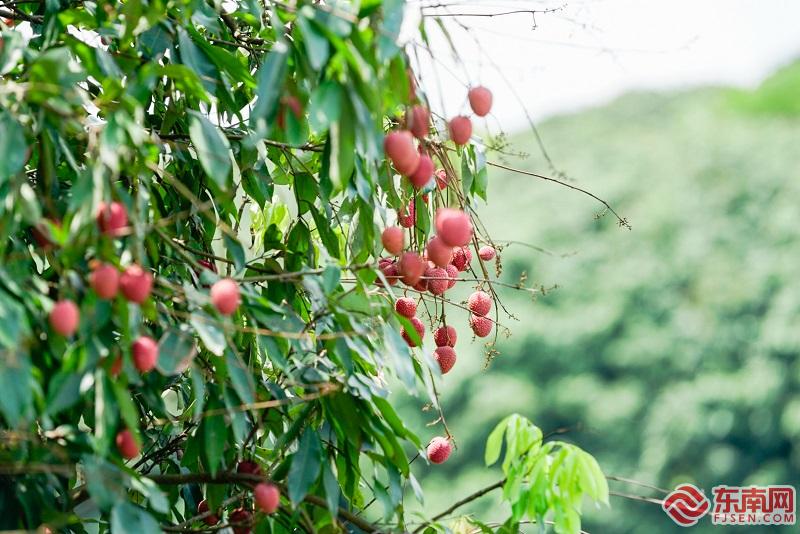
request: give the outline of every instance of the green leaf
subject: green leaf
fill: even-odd
[[[83,459],[82,464],[87,490],[93,501],[100,510],[107,511],[118,503],[125,502],[127,496],[126,475],[114,465],[96,456],[86,455]]]
[[[11,114],[5,111],[0,111],[0,156],[0,185],[23,169],[27,155],[27,145],[22,127],[13,117]]]
[[[224,452],[225,444],[227,441],[227,426],[225,422],[225,418],[221,415],[212,415],[204,419],[202,425],[202,435],[204,446],[204,454],[208,469],[213,476],[219,469]],[[218,404],[213,407],[218,407]]]
[[[315,89],[310,98],[309,113],[309,124],[313,131],[321,133],[327,129],[329,125],[339,120],[341,111],[341,102],[344,93],[341,85],[332,80],[326,80],[320,86]]]
[[[250,369],[247,368],[240,358],[229,349],[226,353],[226,360],[228,372],[231,382],[236,393],[243,403],[252,404],[255,400],[255,385],[253,381],[253,375]]]
[[[217,126],[213,125],[205,116],[192,110],[190,117],[189,134],[197,156],[206,174],[223,190],[227,188],[228,179],[232,171],[232,166],[229,153],[231,148],[228,141]]]
[[[77,373],[71,372],[60,372],[51,380],[49,388],[46,413],[49,415],[54,415],[72,406],[80,400],[80,392],[79,390],[82,376]]]
[[[29,415],[32,401],[32,392],[31,383],[32,377],[30,360],[26,354],[18,351],[11,352],[0,348],[0,392],[0,409],[11,427],[16,427],[19,422],[26,419]]]
[[[217,320],[206,313],[197,311],[191,314],[191,324],[207,349],[213,354],[220,357],[223,353],[226,345],[226,341],[224,331],[216,325]]]
[[[485,450],[485,465],[490,466],[497,462],[499,458],[502,446],[503,436],[511,416],[508,416],[498,423],[488,437]]]
[[[308,491],[319,475],[321,464],[321,448],[319,438],[316,432],[311,429],[306,429],[300,439],[297,452],[293,456],[288,478],[288,487],[290,500],[296,505],[300,503],[306,495]]]
[[[223,238],[228,255],[234,263],[234,266],[237,271],[241,271],[245,268],[246,260],[244,249],[238,239],[235,239],[226,233],[223,233]]]
[[[157,534],[161,532],[160,525],[152,516],[142,509],[128,502],[120,502],[113,507],[110,520],[111,532],[118,534]]]
[[[259,69],[257,76],[257,94],[258,98],[250,114],[250,125],[257,130],[268,131],[268,126],[276,114],[278,101],[281,93],[286,72],[289,49],[285,42],[279,41],[275,43]]]
[[[295,20],[303,35],[303,40],[309,62],[314,70],[320,70],[328,60],[330,54],[329,43],[323,34],[316,29],[312,20],[315,12],[311,6],[307,5],[300,10],[300,15]]]
[[[159,343],[159,357],[157,363],[157,369],[166,376],[170,376],[182,374],[191,364],[197,352],[195,341],[193,337],[187,332],[181,330],[171,329],[164,333]]]

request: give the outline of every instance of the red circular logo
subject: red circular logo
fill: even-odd
[[[708,513],[710,506],[710,502],[706,496],[695,486],[691,484],[682,484],[676,487],[674,491],[667,495],[662,504],[662,508],[667,515],[677,524],[684,527],[688,527],[697,524],[698,520]]]

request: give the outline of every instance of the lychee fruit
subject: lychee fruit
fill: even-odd
[[[268,483],[258,483],[253,490],[254,500],[257,507],[267,514],[272,514],[278,509],[280,502],[280,491],[275,485]]]
[[[438,169],[435,173],[435,177],[437,185],[440,190],[445,190],[449,182],[449,177],[444,169]]]
[[[410,183],[417,189],[421,189],[427,185],[431,180],[434,170],[434,165],[432,159],[427,155],[424,154],[420,156],[418,165],[414,173],[408,176]]]
[[[440,237],[436,236],[429,241],[426,250],[428,259],[438,266],[443,267],[447,266],[451,260],[453,251],[453,247],[446,244],[444,242]]]
[[[398,172],[406,176],[410,176],[415,172],[420,161],[420,155],[414,145],[412,134],[408,131],[401,130],[391,132],[384,138],[384,150]]]
[[[121,357],[117,357],[112,363],[110,368],[110,372],[113,377],[117,377],[121,373],[123,365],[123,361]]]
[[[254,461],[248,460],[243,460],[238,462],[236,472],[242,474],[261,475],[262,471],[260,465]]]
[[[493,301],[490,295],[483,291],[476,291],[469,296],[468,301],[468,307],[470,311],[476,315],[482,316],[486,316],[492,308]]]
[[[427,136],[430,126],[430,114],[427,108],[421,105],[415,105],[406,112],[406,125],[415,137],[421,140]]]
[[[108,204],[101,202],[98,207],[96,218],[99,229],[105,234],[114,237],[122,235],[127,231],[128,219],[126,207],[121,202],[112,202]]]
[[[424,338],[425,331],[425,327],[421,320],[416,317],[412,317],[410,320],[420,339]],[[404,327],[401,333],[401,335],[409,346],[413,347],[417,346],[416,342],[410,337]]]
[[[38,246],[46,250],[51,248],[54,244],[51,233],[50,227],[46,221],[41,221],[31,228],[32,237]],[[61,223],[59,220],[51,220],[50,223],[60,227]]]
[[[416,221],[415,214],[415,205],[413,201],[407,206],[402,208],[398,213],[398,222],[401,226],[406,228],[410,228],[414,226]]]
[[[252,513],[244,508],[238,508],[229,514],[228,522],[232,527],[234,534],[248,534],[251,532],[252,518]]]
[[[441,295],[447,290],[449,282],[447,272],[446,270],[440,267],[434,268],[426,271],[427,283],[428,291],[435,295]]]
[[[459,247],[454,249],[453,258],[452,262],[458,271],[462,272],[467,270],[472,259],[472,253],[468,247]]]
[[[448,264],[445,268],[448,275],[448,289],[454,287],[457,281],[459,276],[459,272],[457,268],[452,264]]]
[[[472,134],[472,124],[469,118],[465,116],[458,116],[451,119],[449,126],[449,131],[451,140],[458,145],[463,145],[469,142]]]
[[[49,322],[53,330],[57,333],[63,336],[68,337],[74,334],[78,327],[80,315],[78,307],[73,301],[64,299],[55,303],[49,314]]]
[[[131,431],[127,428],[122,430],[116,435],[115,442],[116,446],[122,457],[129,460],[134,458],[139,455],[140,449]]]
[[[198,258],[197,263],[206,269],[207,269],[215,273],[219,272],[218,271],[217,268],[215,264],[212,260],[208,259],[199,259]]]
[[[395,305],[395,309],[397,313],[409,319],[415,316],[416,312],[417,306],[416,302],[412,299],[407,297],[401,297],[396,301]]]
[[[452,450],[452,447],[448,439],[444,437],[434,437],[429,444],[427,448],[427,456],[430,462],[436,464],[440,464],[447,460]]]
[[[134,366],[142,373],[148,372],[155,367],[158,359],[159,351],[157,342],[148,336],[141,336],[133,342],[131,350]]]
[[[456,344],[457,338],[457,330],[452,326],[440,326],[434,333],[434,341],[437,347],[447,346],[452,347]]]
[[[442,374],[448,373],[452,368],[456,362],[456,353],[452,347],[445,345],[443,346],[438,346],[434,352],[434,357],[439,364]]]
[[[492,246],[483,246],[479,249],[478,254],[482,261],[489,261],[495,258],[496,250]]]
[[[479,337],[484,337],[488,336],[491,332],[493,326],[493,322],[489,318],[484,316],[480,316],[472,314],[469,319],[469,324],[475,335]]]
[[[440,208],[437,212],[435,218],[435,223],[437,234],[442,240],[446,244],[453,247],[467,245],[472,237],[473,228],[469,216],[461,210],[452,208]]]
[[[490,90],[482,86],[478,86],[471,89],[468,94],[469,103],[472,109],[475,114],[482,117],[486,115],[490,112],[492,105],[492,94]]]
[[[238,285],[233,279],[225,278],[214,283],[210,291],[211,300],[216,309],[223,315],[230,315],[234,313],[240,304],[240,294]]]
[[[386,263],[380,268],[389,285],[393,286],[397,283],[399,275],[397,265],[393,262],[389,263]],[[383,281],[378,277],[375,282],[378,286],[383,286]]]
[[[296,118],[299,119],[303,116],[303,110],[302,105],[299,99],[291,94],[280,99],[281,106],[277,118],[277,123],[280,129],[285,129],[286,125],[286,115],[287,109],[291,111]]]
[[[107,263],[100,263],[92,272],[89,280],[91,286],[97,295],[102,299],[110,300],[114,298],[118,291],[120,280],[120,274],[116,267]]]
[[[144,270],[141,266],[135,264],[128,267],[120,277],[120,288],[125,298],[132,302],[140,304],[148,298],[151,292],[153,283],[153,277],[149,272]]]
[[[406,285],[413,286],[418,282],[423,275],[426,267],[425,263],[416,252],[405,252],[400,257],[398,268],[403,281]]]
[[[387,252],[393,255],[398,255],[403,251],[404,245],[404,237],[403,230],[397,226],[391,226],[384,230],[381,236],[381,240],[384,247]]]
[[[426,292],[428,289],[428,281],[425,279],[420,279],[418,283],[413,286],[413,290],[414,289],[420,292]]]
[[[211,526],[218,524],[220,520],[218,516],[214,514],[212,514],[203,518],[203,522],[208,525]],[[203,514],[209,511],[209,507],[207,501],[204,499],[198,504],[197,511],[198,514]]]

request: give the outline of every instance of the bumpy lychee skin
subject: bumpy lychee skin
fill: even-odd
[[[445,244],[454,247],[467,245],[472,237],[473,228],[469,216],[464,212],[458,209],[450,208],[440,208],[437,212],[435,218],[435,223],[437,234]]]
[[[429,279],[427,285],[430,292],[435,295],[441,295],[447,290],[449,283],[447,271],[441,267],[437,267],[426,271],[426,275]]]
[[[418,282],[425,272],[426,264],[418,254],[414,252],[406,252],[401,255],[398,267],[402,280],[405,284],[413,287]]]
[[[223,315],[230,315],[234,313],[240,304],[240,294],[238,284],[232,279],[227,278],[217,281],[212,287],[210,293],[212,302],[216,309]]]
[[[129,429],[125,429],[116,434],[115,443],[117,448],[124,459],[132,459],[139,455],[139,447],[133,435]]]
[[[268,514],[272,514],[278,509],[280,502],[280,491],[275,485],[268,483],[258,483],[253,490],[254,499],[256,506],[264,512]]]
[[[80,315],[77,305],[72,300],[62,300],[55,303],[49,315],[49,322],[53,330],[57,333],[63,336],[68,337],[72,335],[76,332],[79,323]]]
[[[464,145],[469,142],[472,134],[472,124],[470,119],[465,116],[458,116],[451,119],[449,126],[449,131],[451,140],[458,145]]]
[[[453,247],[448,245],[439,237],[435,235],[429,242],[426,249],[428,259],[433,262],[436,266],[445,267],[449,264],[452,258]]]
[[[405,228],[410,228],[414,226],[416,221],[415,214],[415,205],[412,201],[408,206],[402,208],[398,213],[398,224]]]
[[[420,155],[414,145],[413,138],[411,132],[401,130],[391,132],[384,138],[384,149],[386,154],[392,162],[396,170],[404,175],[409,176],[415,172],[420,160]]]
[[[259,464],[253,461],[249,460],[243,460],[237,463],[237,473],[246,474],[260,475],[262,472],[261,468]]]
[[[415,316],[416,312],[417,306],[416,302],[412,299],[407,297],[401,297],[396,301],[395,305],[395,309],[397,313],[409,319]]]
[[[457,268],[452,264],[448,264],[445,268],[448,276],[448,289],[454,287],[457,281],[459,276],[459,272]]]
[[[425,327],[421,320],[416,317],[412,317],[410,320],[421,341],[424,337],[425,331]],[[404,328],[401,332],[401,335],[408,345],[412,347],[416,347],[417,345],[414,340],[410,337]]]
[[[397,264],[392,262],[384,264],[381,268],[383,274],[390,286],[393,286],[397,284],[399,277],[399,273],[398,269]],[[383,286],[383,281],[379,277],[375,282],[378,286]]]
[[[406,120],[407,126],[413,135],[417,138],[421,140],[427,136],[430,126],[430,114],[427,108],[421,105],[415,105],[406,113]]]
[[[452,347],[446,345],[444,346],[438,346],[434,352],[434,356],[440,367],[442,374],[446,374],[452,369],[456,362],[456,353]]]
[[[486,115],[490,112],[492,105],[492,94],[490,90],[482,86],[478,86],[471,89],[468,94],[468,98],[472,109],[475,114],[482,117]]]
[[[479,337],[486,337],[491,333],[493,325],[492,321],[488,317],[476,315],[472,314],[469,319],[469,324],[475,335]]]
[[[453,326],[447,325],[449,326],[443,326],[437,329],[434,333],[434,341],[437,347],[441,347],[445,346],[454,347],[457,340],[457,331]]]
[[[117,202],[112,202],[108,204],[101,202],[98,207],[96,218],[99,229],[105,234],[112,237],[117,237],[126,233],[128,223],[127,211],[123,203]]]
[[[438,169],[435,173],[435,177],[437,185],[440,190],[445,190],[449,182],[449,177],[444,169]]]
[[[211,526],[218,524],[220,520],[218,516],[214,514],[212,514],[203,518],[203,522],[208,525]],[[207,501],[204,499],[198,504],[197,511],[198,514],[202,514],[209,511],[209,507]]]
[[[429,444],[427,448],[427,456],[430,462],[434,464],[440,464],[447,460],[452,451],[452,447],[449,441],[444,437],[434,437]]]
[[[467,270],[471,262],[472,256],[471,252],[468,247],[458,247],[454,249],[453,258],[452,262],[458,271],[462,272]]]
[[[409,180],[416,189],[421,189],[427,185],[432,179],[435,167],[431,158],[427,155],[424,154],[419,157],[419,162],[416,169],[413,174],[409,175]]]
[[[487,245],[479,248],[478,254],[482,261],[490,261],[495,258],[496,254],[496,250],[492,247]]]
[[[148,336],[141,336],[133,342],[131,349],[134,366],[142,373],[147,373],[155,367],[158,360],[159,350],[157,342]]]
[[[486,316],[491,309],[493,302],[491,296],[485,292],[481,291],[476,291],[469,296],[468,301],[468,308],[473,314],[481,316]]]
[[[404,245],[404,236],[402,228],[396,226],[392,226],[386,228],[382,233],[381,240],[385,250],[390,254],[397,256],[403,251]]]
[[[120,274],[116,267],[107,263],[102,263],[95,268],[92,272],[89,280],[91,286],[97,295],[102,299],[108,300],[114,298],[118,292],[120,280]]]
[[[235,525],[232,529],[235,534],[248,534],[251,532],[252,518],[252,514],[250,511],[243,508],[239,508],[230,513],[228,520],[231,525]]]
[[[153,283],[153,279],[151,274],[138,265],[131,265],[125,271],[120,278],[120,289],[126,299],[132,302],[140,304],[148,298],[151,292]]]

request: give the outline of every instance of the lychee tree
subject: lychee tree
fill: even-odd
[[[0,528],[80,532],[216,531],[230,525],[234,532],[437,531],[447,529],[463,499],[442,513],[407,514],[405,500],[423,498],[409,463],[453,461],[455,438],[446,427],[409,429],[387,399],[389,383],[426,398],[440,411],[435,385],[457,362],[457,347],[471,336],[497,336],[498,299],[487,262],[500,261],[476,214],[477,198],[486,199],[487,172],[483,146],[473,135],[472,120],[491,112],[491,92],[482,86],[460,95],[474,112],[445,121],[432,115],[398,38],[406,6],[399,0],[352,2],[78,1],[0,2],[0,256]],[[492,465],[505,449],[501,486],[510,510],[506,523],[492,526],[472,517],[456,520],[473,528],[515,531],[521,521],[554,524],[557,532],[578,532],[582,498],[607,501],[606,481],[592,456],[569,444],[543,440],[541,431],[521,416],[509,416],[488,439],[486,461]],[[453,302],[445,293],[457,283],[476,287],[468,302]],[[452,306],[470,310],[468,324],[447,324],[445,310]],[[385,505],[383,514],[368,508],[374,499]]]

